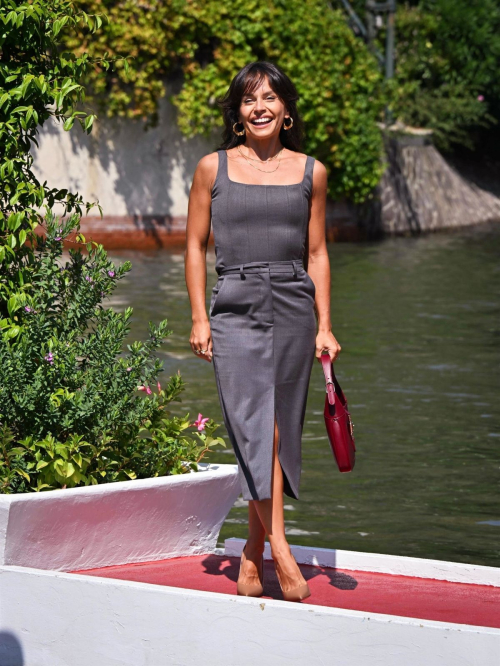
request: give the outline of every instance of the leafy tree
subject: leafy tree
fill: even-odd
[[[77,120],[85,131],[90,133],[95,116],[80,109],[85,95],[80,79],[90,71],[106,71],[111,64],[107,57],[95,58],[85,51],[78,55],[60,50],[60,31],[78,28],[91,36],[103,25],[103,16],[86,14],[67,0],[34,0],[19,3],[8,0],[0,4],[0,180],[0,493],[22,492],[184,472],[189,471],[213,445],[224,441],[212,436],[218,425],[209,419],[194,436],[189,435],[190,419],[172,417],[166,408],[171,401],[179,400],[184,385],[179,373],[162,385],[157,381],[163,366],[154,354],[168,335],[167,321],[149,325],[149,340],[128,345],[128,354],[122,353],[132,311],[116,313],[101,304],[131,267],[129,261],[115,268],[101,244],[87,243],[80,232],[79,217],[83,207],[88,208],[79,195],[40,184],[31,170],[38,129],[50,118],[62,122],[68,131]],[[63,241],[72,241],[69,261],[62,263]],[[59,202],[65,217],[57,219],[50,209]]]
[[[468,0],[423,0],[417,7],[404,6],[399,9],[397,17],[396,82],[393,109],[399,117],[409,124],[433,129],[437,145],[446,150],[455,142],[473,148],[471,131],[474,127],[489,127],[496,121],[487,109],[500,98],[500,86],[498,80],[498,69],[500,65],[500,5],[497,0],[484,0],[472,2]]]
[[[397,3],[396,24],[395,77],[390,86],[391,107],[397,118],[410,125],[433,129],[436,144],[444,150],[458,144],[472,148],[479,135],[478,129],[483,128],[482,133],[494,124],[500,108],[500,81],[497,74],[500,64],[500,3],[496,0],[414,0]],[[365,17],[365,0],[354,0],[351,4],[363,21]],[[385,32],[382,28],[377,37],[377,45],[380,51],[385,52]],[[340,0],[336,0],[335,5],[341,6]]]
[[[371,193],[382,173],[381,150],[381,135],[376,123],[382,111],[381,78],[375,60],[363,45],[352,33],[340,12],[329,11],[323,2],[312,0],[261,2],[240,0],[221,12],[216,1],[200,3],[191,13],[200,24],[210,26],[205,45],[210,37],[216,44],[209,62],[201,63],[195,56],[184,64],[185,81],[181,92],[173,99],[179,111],[179,125],[184,133],[206,132],[222,124],[215,100],[221,96],[234,73],[251,60],[266,59],[279,63],[295,83],[301,98],[299,108],[304,117],[307,135],[305,150],[325,163],[329,171],[329,194],[337,198],[345,196],[359,202]]]
[[[107,53],[131,55],[129,73],[120,65],[104,78],[97,72],[89,72],[90,82],[95,95],[104,101],[103,111],[110,116],[145,119],[155,123],[158,100],[165,92],[166,79],[182,74],[182,83],[179,93],[171,97],[178,110],[178,124],[185,136],[202,135],[209,136],[223,124],[217,102],[238,70],[252,60],[271,60],[280,65],[294,81],[301,96],[300,109],[306,121],[307,139],[305,149],[324,162],[330,172],[330,195],[361,201],[371,193],[381,174],[381,135],[376,123],[380,119],[383,105],[380,74],[375,59],[349,29],[340,11],[331,11],[323,0],[271,0],[265,3],[255,0],[234,0],[230,3],[213,0],[150,0],[146,5],[130,0],[78,0],[78,5],[87,12],[105,11],[110,18],[97,39],[82,32],[66,38],[66,46],[79,55],[85,52],[100,58]]]
[[[31,289],[32,278],[30,267],[36,242],[35,228],[43,223],[41,211],[44,205],[51,207],[58,201],[62,206],[64,213],[82,212],[82,207],[91,208],[90,204],[85,205],[80,196],[65,189],[56,189],[38,181],[32,170],[33,157],[31,151],[36,146],[39,129],[50,117],[62,122],[68,131],[77,119],[85,132],[90,132],[95,116],[75,108],[84,98],[84,90],[79,80],[95,65],[87,53],[77,58],[73,53],[59,53],[58,36],[62,29],[83,25],[92,34],[103,21],[100,17],[90,17],[75,9],[72,3],[65,0],[19,2],[4,0],[0,8],[0,23],[3,27],[0,37],[1,58],[0,63],[0,259],[1,271],[0,292],[0,325],[4,338],[15,338],[23,328],[22,316],[16,314],[24,303],[25,296]],[[102,61],[101,66],[106,67],[109,63]]]
[[[165,93],[165,78],[182,56],[191,54],[193,47],[189,42],[190,32],[183,35],[183,30],[187,28],[185,0],[151,0],[147,3],[139,3],[134,0],[76,0],[77,6],[87,13],[105,12],[108,19],[97,35],[81,27],[80,30],[63,31],[64,46],[79,57],[90,53],[95,60],[111,55],[118,58],[113,71],[109,70],[105,76],[100,68],[86,71],[86,81],[94,101],[101,101],[101,111],[109,117],[142,118],[154,124],[157,120],[157,102]],[[128,55],[129,60],[119,56]]]

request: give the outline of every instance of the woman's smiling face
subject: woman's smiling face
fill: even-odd
[[[274,135],[279,133],[283,125],[284,118],[289,116],[282,101],[272,89],[266,76],[255,90],[244,95],[239,109],[240,121],[243,124],[247,134],[257,139],[267,139]]]

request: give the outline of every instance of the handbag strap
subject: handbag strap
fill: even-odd
[[[324,354],[324,352],[321,356],[321,361],[326,383],[326,391],[328,399],[329,404],[333,405],[335,401],[335,391],[334,376],[333,365],[330,358],[329,354]]]

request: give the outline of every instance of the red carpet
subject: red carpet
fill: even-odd
[[[349,571],[304,565],[299,566],[313,594],[303,603],[393,615],[489,627],[500,628],[500,588],[366,572]],[[239,568],[239,558],[215,555],[205,555],[171,559],[148,563],[125,565],[75,572],[81,574],[183,588],[231,594],[236,594],[236,584]],[[272,561],[265,561],[265,592],[263,598],[283,599]]]

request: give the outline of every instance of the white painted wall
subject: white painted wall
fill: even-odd
[[[64,132],[61,124],[49,121],[41,131],[38,150],[34,150],[34,172],[41,182],[47,181],[49,186],[64,188],[79,192],[85,201],[99,200],[106,216],[153,215],[170,215],[175,217],[187,215],[187,203],[193,173],[200,158],[215,149],[220,141],[220,133],[216,133],[211,140],[201,138],[187,139],[178,130],[176,120],[177,109],[168,101],[168,95],[174,91],[169,87],[166,97],[160,101],[158,126],[145,131],[142,121],[118,120],[99,117],[90,136],[84,134],[77,122],[71,132]]]
[[[5,561],[4,557],[5,551],[5,546],[9,513],[10,504],[6,501],[2,501],[2,495],[0,495],[0,564],[3,564]]]
[[[221,527],[241,490],[236,465],[202,463],[200,467],[202,471],[160,478],[129,481],[69,489],[16,495],[0,495],[0,564],[69,571],[207,553],[215,548]]]
[[[0,665],[5,666],[206,666],[421,666],[497,666],[500,649],[500,630],[317,606],[305,603],[297,604],[279,600],[260,599],[147,584],[12,567],[0,567]]]

